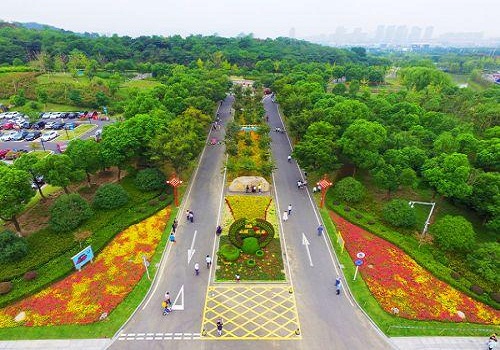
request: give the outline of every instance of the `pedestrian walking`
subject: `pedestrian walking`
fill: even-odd
[[[337,277],[335,284],[336,290],[336,294],[339,295],[340,295],[341,290],[342,286],[342,282],[340,278],[341,277]]]
[[[297,188],[300,189],[301,189],[302,185],[302,181],[300,180],[298,180],[297,183]]]
[[[191,212],[188,208],[186,211],[186,215],[187,221],[190,221],[190,214]]]
[[[291,203],[290,205],[289,203],[287,210],[288,208],[288,215],[291,215],[292,207]]]
[[[262,193],[262,186],[259,182],[258,187],[258,193]]]
[[[290,153],[287,158],[288,162],[290,163],[292,158]]]
[[[216,235],[219,236],[222,232],[222,228],[219,224],[216,229]]]
[[[194,215],[193,211],[189,211],[189,221],[192,223],[194,223]]]
[[[288,219],[288,212],[286,211],[284,211],[283,216],[283,222],[286,222]]]
[[[177,226],[178,226],[178,222],[177,219],[174,219],[174,221],[172,225],[172,230],[175,234],[176,230]]]
[[[166,291],[164,296],[164,300],[169,306],[171,303],[170,295],[169,291]]]
[[[493,333],[489,338],[487,345],[488,345],[488,350],[494,350],[497,346],[498,343],[496,342],[498,341],[496,333]]]
[[[170,306],[168,302],[164,300],[162,303],[163,312],[163,316],[165,316],[169,314],[171,310]]]
[[[240,281],[240,275],[238,274],[236,274],[235,277],[236,282],[239,283]]]
[[[323,234],[324,228],[322,224],[320,224],[317,229],[317,233],[319,237],[320,236]]]
[[[194,267],[195,271],[195,274],[198,275],[199,275],[199,271],[200,267],[198,263],[195,263]]]
[[[174,243],[176,242],[175,237],[175,236],[174,232],[171,232],[169,236],[169,238],[170,242]]]
[[[206,261],[206,265],[208,270],[209,269],[212,263],[212,259],[211,259],[210,255],[207,255],[205,259]]]
[[[223,323],[222,319],[218,319],[216,325],[217,329],[217,333],[219,337],[220,336],[222,335]]]

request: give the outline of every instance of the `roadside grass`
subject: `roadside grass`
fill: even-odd
[[[368,288],[361,275],[359,273],[355,281],[353,279],[355,271],[355,266],[346,250],[342,250],[340,244],[337,242],[336,229],[329,215],[328,209],[321,209],[320,212],[331,242],[344,274],[347,283],[352,294],[359,305],[386,335],[393,337],[400,336],[455,336],[459,334],[462,336],[485,336],[499,331],[500,327],[496,326],[483,325],[468,323],[452,323],[432,321],[420,321],[410,320],[395,316],[388,313],[383,310]]]
[[[146,79],[134,80],[129,80],[125,82],[120,85],[120,88],[124,89],[135,88],[144,89],[148,89],[153,88],[162,84],[160,81],[150,78]]]
[[[105,320],[87,325],[69,325],[57,326],[35,327],[26,327],[6,328],[0,329],[0,338],[6,340],[29,339],[66,339],[105,338],[111,338],[129,318],[131,314],[141,303],[152,285],[152,281],[148,280],[146,272],[132,291],[109,315]],[[176,217],[179,209],[174,207],[161,239],[150,262],[150,275],[155,276],[164,250],[168,242],[168,236],[171,225]],[[158,305],[158,312],[162,312],[161,305]]]
[[[78,138],[84,134],[98,127],[98,125],[94,124],[80,124],[73,130],[63,130],[59,131],[60,136],[53,140],[54,142],[71,140],[77,138]]]

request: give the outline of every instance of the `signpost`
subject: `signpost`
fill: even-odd
[[[78,271],[81,271],[82,266],[86,264],[87,262],[92,261],[94,256],[93,251],[91,246],[88,246],[77,254],[71,258],[75,267]]]
[[[353,280],[356,280],[357,274],[358,274],[359,266],[363,265],[364,261],[362,259],[367,255],[363,252],[358,252],[356,255],[357,259],[355,261],[356,268]]]
[[[327,191],[330,186],[332,186],[333,183],[328,180],[327,179],[326,174],[325,174],[322,180],[320,180],[317,184],[317,186],[319,186],[321,190],[321,197],[320,208],[323,208]]]
[[[177,189],[182,183],[182,182],[174,173],[170,179],[166,181],[167,184],[173,187],[174,195],[174,202],[176,207],[180,206],[179,205],[178,200],[178,193]]]

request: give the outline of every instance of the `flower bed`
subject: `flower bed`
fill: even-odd
[[[235,195],[225,197],[226,202],[229,208],[234,219],[237,220],[242,218],[246,218],[251,219],[258,218],[266,220],[267,211],[272,200],[272,198],[267,196],[241,196]]]
[[[399,311],[398,315],[407,319],[458,322],[463,321],[486,324],[500,324],[500,312],[469,297],[436,278],[396,246],[352,224],[331,211],[330,215],[340,231],[345,241],[345,246],[352,259],[356,260],[356,253],[361,251],[365,253],[364,263],[360,268],[360,272],[371,292],[385,311],[393,313],[396,307]],[[459,317],[464,314],[465,318]]]
[[[170,213],[170,208],[166,208],[145,220],[124,230],[113,239],[109,245],[104,248],[94,261],[83,268],[81,272],[76,272],[36,294],[12,305],[0,310],[0,328],[22,325],[27,326],[44,326],[70,324],[86,324],[98,321],[103,314],[108,314],[123,300],[139,281],[145,272],[141,256],[151,257],[161,237]],[[21,312],[26,312],[26,319],[21,323],[16,323],[13,318]]]

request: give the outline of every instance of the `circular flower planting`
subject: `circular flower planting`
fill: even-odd
[[[271,242],[274,236],[274,229],[272,225],[268,222],[264,220],[260,219],[256,219],[251,221],[245,218],[237,220],[230,226],[228,233],[229,238],[232,244],[241,249],[243,247],[243,243],[246,238],[256,238],[261,249]]]

